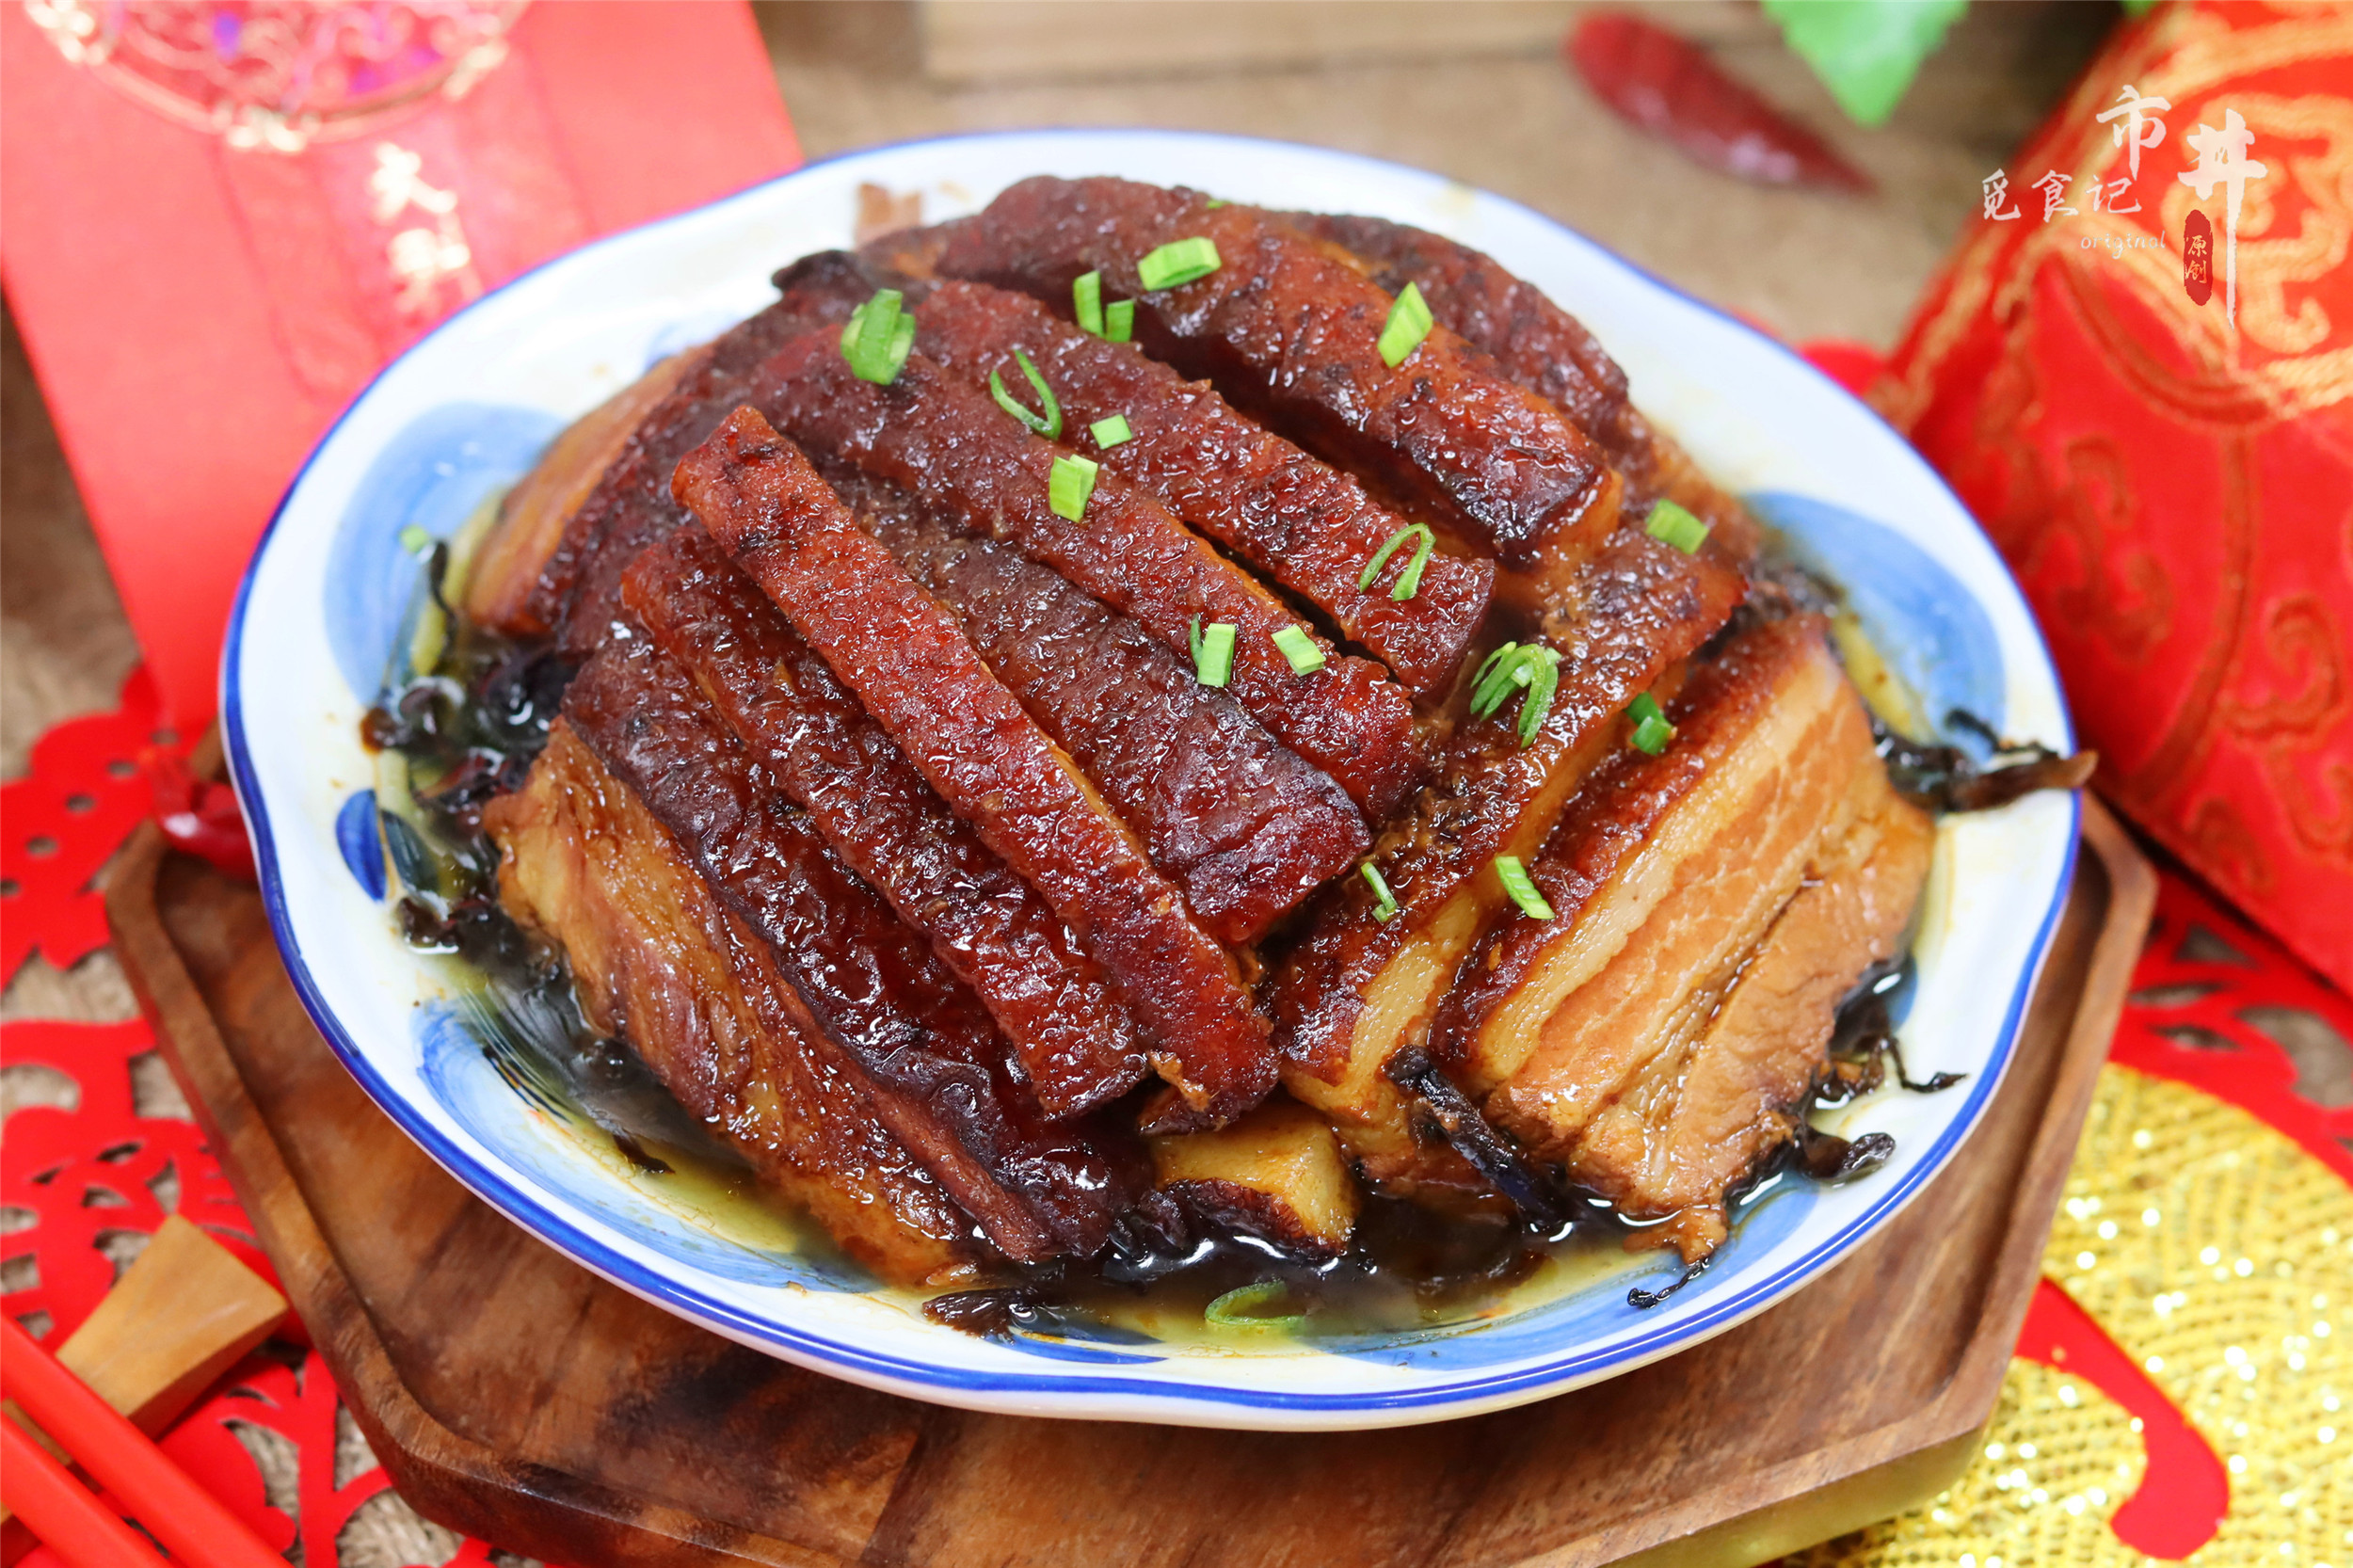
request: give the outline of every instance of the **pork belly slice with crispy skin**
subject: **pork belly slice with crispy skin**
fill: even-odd
[[[566,428],[502,504],[499,519],[479,548],[466,584],[464,610],[470,619],[497,629],[531,630],[530,601],[571,520],[587,502],[640,424],[694,366],[701,350],[688,350],[662,360],[638,379]]]
[[[890,386],[878,386],[855,376],[841,356],[839,332],[828,328],[793,341],[764,367],[756,402],[779,430],[813,453],[906,489],[966,531],[1007,543],[1140,623],[1172,649],[1186,650],[1193,618],[1238,628],[1229,691],[1251,714],[1291,749],[1336,778],[1369,816],[1392,810],[1424,776],[1410,697],[1378,664],[1325,648],[1327,664],[1311,673],[1298,673],[1273,639],[1283,629],[1307,630],[1281,601],[1184,527],[1146,492],[1109,474],[1098,479],[1079,522],[1064,519],[1049,505],[1049,471],[1064,450],[1029,433],[975,387],[920,354],[911,355]]]
[[[753,376],[778,346],[817,323],[805,305],[781,300],[734,327],[693,355],[668,388],[634,424],[585,499],[572,511],[521,607],[493,626],[508,635],[536,637],[554,633],[561,653],[574,664],[586,660],[622,612],[619,588],[624,570],[642,550],[677,528],[685,517],[669,491],[675,464],[712,431],[746,396]]]
[[[1238,946],[1252,943],[1331,878],[1348,872],[1370,845],[1364,821],[1338,784],[1280,744],[1225,693],[1201,685],[1194,672],[1140,628],[1044,568],[989,541],[959,536],[924,516],[913,499],[866,481],[850,481],[840,492],[909,572],[954,615],[987,664],[1141,839],[1155,864],[1179,886],[1195,919],[1219,941]]]
[[[879,286],[902,286],[917,310],[916,349],[976,383],[994,374],[1029,407],[1037,401],[1013,355],[1027,353],[1059,400],[1065,441],[1155,495],[1180,520],[1227,548],[1331,618],[1350,640],[1379,660],[1417,696],[1444,696],[1486,613],[1496,571],[1492,561],[1433,552],[1409,600],[1390,598],[1414,553],[1410,544],[1395,552],[1369,590],[1356,586],[1367,565],[1410,520],[1376,504],[1355,481],[1234,411],[1206,382],[1191,381],[1136,348],[1080,331],[1024,295],[971,282],[907,280],[845,252],[813,255],[777,276],[787,295],[833,297],[845,314]],[[1106,448],[1081,433],[1112,415],[1126,420],[1130,438]]]
[[[1006,1255],[1023,1262],[1098,1250],[1138,1188],[1135,1154],[1106,1123],[1048,1123],[1029,1089],[1012,1077],[1006,1046],[976,1001],[872,890],[857,881],[719,719],[688,674],[640,632],[616,635],[583,669],[567,693],[564,714],[581,738],[670,833],[725,905],[775,948],[778,967],[843,1061],[861,1074],[873,1112]]]
[[[1857,770],[1854,792],[1861,797],[1853,824],[1817,854],[1803,886],[1773,923],[1702,1033],[1661,1054],[1584,1128],[1567,1160],[1570,1176],[1640,1219],[1673,1217],[1638,1236],[1649,1245],[1676,1245],[1687,1263],[1704,1257],[1727,1237],[1727,1193],[1775,1149],[1794,1136],[1834,1027],[1837,1008],[1871,968],[1900,952],[1932,857],[1935,826],[1928,814],[1896,795],[1876,765]]]
[[[1074,1114],[1127,1092],[1147,1073],[1144,1045],[1130,1012],[1098,965],[1048,904],[955,815],[776,608],[698,526],[687,526],[642,555],[624,579],[625,600],[662,648],[689,672],[744,744],[819,827],[835,852],[931,944],[934,954],[973,991],[1012,1044],[1044,1111],[1055,1118]]]
[[[949,1286],[975,1275],[973,1224],[878,1118],[856,1075],[845,1069],[777,966],[774,949],[721,903],[643,805],[559,719],[522,789],[486,807],[483,820],[501,848],[500,890],[505,911],[564,950],[589,1025],[606,1034],[626,1034],[641,1058],[687,1110],[721,1134],[768,1183],[812,1218],[858,1261],[897,1283]]]
[[[678,468],[676,494],[778,606],[950,805],[1085,940],[1154,1040],[1156,1067],[1198,1109],[1226,1119],[1262,1099],[1275,1078],[1266,1022],[1254,1009],[1232,957],[1188,916],[1181,897],[1085,779],[984,665],[952,616],[917,585],[884,547],[861,529],[804,457],[752,409],[741,409]]]
[[[1508,922],[1490,935],[1445,1007],[1436,1034],[1459,1081],[1484,1097],[1484,1111],[1541,1161],[1561,1164],[1637,1217],[1655,1218],[1697,1205],[1687,1244],[1703,1252],[1721,1237],[1722,1190],[1792,1125],[1755,1096],[1819,1066],[1836,1004],[1870,964],[1892,954],[1924,872],[1930,828],[1925,816],[1892,796],[1863,705],[1828,648],[1818,616],[1800,616],[1749,631],[1694,678],[1673,710],[1679,728],[1666,754],[1615,766],[1581,795],[1530,873],[1556,913],[1551,922]],[[1746,1094],[1762,1132],[1734,1138],[1725,1105]],[[1688,1103],[1697,1134],[1674,1131],[1693,1074],[1711,1085]],[[1711,1154],[1689,1147],[1689,1135],[1730,1142]],[[1718,1168],[1724,1178],[1706,1192],[1689,1184]],[[1866,816],[1876,824],[1858,840],[1851,831]]]
[[[1369,1178],[1401,1193],[1462,1187],[1465,1168],[1448,1150],[1414,1138],[1403,1096],[1382,1071],[1395,1050],[1420,1041],[1474,943],[1512,908],[1493,868],[1497,855],[1534,856],[1572,794],[1598,761],[1625,744],[1625,707],[1639,694],[1670,696],[1686,660],[1722,627],[1747,588],[1739,574],[1628,530],[1580,578],[1577,602],[1564,608],[1547,643],[1561,653],[1559,692],[1532,744],[1523,747],[1513,728],[1517,709],[1462,725],[1450,741],[1440,779],[1378,838],[1372,856],[1401,906],[1388,921],[1375,920],[1373,896],[1361,879],[1352,878],[1321,895],[1304,938],[1282,960],[1265,989],[1290,1093],[1330,1116]]]
[[[1604,454],[1555,407],[1507,378],[1487,355],[1438,327],[1402,364],[1390,368],[1376,347],[1393,302],[1352,257],[1253,207],[1214,205],[1201,193],[1117,180],[1038,177],[1017,183],[948,236],[936,264],[940,274],[1016,289],[1067,312],[1078,275],[1099,269],[1106,298],[1136,297],[1135,340],[1156,358],[1213,381],[1228,399],[1328,460],[1377,480],[1407,503],[1497,557],[1506,574],[1497,591],[1533,604],[1565,583],[1616,526],[1619,483]],[[1147,293],[1137,264],[1160,246],[1198,236],[1214,242],[1222,265],[1207,278]]]
[[[1435,320],[1488,354],[1513,381],[1551,402],[1609,455],[1625,480],[1625,509],[1641,516],[1660,495],[1673,499],[1711,524],[1711,546],[1736,559],[1749,559],[1758,544],[1758,526],[1743,505],[1706,478],[1674,442],[1657,432],[1629,400],[1625,374],[1578,319],[1484,254],[1428,232],[1379,218],[1293,213],[1284,218],[1362,259],[1382,289],[1400,294],[1408,283],[1417,285]]]
[[[1261,1238],[1295,1253],[1337,1256],[1349,1247],[1360,1208],[1360,1195],[1331,1126],[1313,1112],[1278,1094],[1225,1129],[1148,1139],[1160,1188],[1206,1224]]]

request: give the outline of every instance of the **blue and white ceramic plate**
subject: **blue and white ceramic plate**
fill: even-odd
[[[972,210],[1014,179],[1112,172],[1273,206],[1378,214],[1444,232],[1491,253],[1580,315],[1625,365],[1643,408],[1846,585],[1871,636],[1930,712],[1965,706],[2016,737],[2072,746],[2057,678],[2025,607],[1990,545],[1933,472],[1880,420],[1783,346],[1681,295],[1540,213],[1430,174],[1328,151],[1196,134],[1043,131],[949,138],[843,156],[572,253],[475,302],[406,354],[370,386],[323,441],[285,499],[245,580],[225,655],[222,710],[236,787],[254,834],[268,908],[286,963],[315,1022],[373,1097],[457,1177],[516,1224],[614,1282],[717,1332],[819,1370],[920,1399],[1004,1412],[1251,1428],[1339,1429],[1444,1419],[1532,1400],[1622,1372],[1720,1333],[1818,1276],[1924,1190],[1982,1115],[2002,1076],[2070,879],[2078,816],[2073,797],[2047,793],[1942,824],[1902,1045],[1913,1073],[1965,1072],[1961,1088],[1867,1101],[1840,1130],[1891,1132],[1898,1152],[1876,1176],[1835,1189],[1783,1183],[1751,1204],[1716,1266],[1658,1307],[1635,1310],[1626,1292],[1673,1277],[1661,1254],[1540,1274],[1490,1317],[1440,1329],[1301,1342],[1138,1335],[984,1341],[928,1323],[915,1296],[884,1288],[794,1241],[791,1226],[747,1227],[644,1175],[495,1070],[436,965],[404,947],[389,916],[360,716],[380,692],[419,570],[396,536],[411,523],[444,537],[527,468],[555,431],[674,349],[714,333],[766,303],[772,269],[812,249],[849,245],[860,184],[920,194],[931,219]]]

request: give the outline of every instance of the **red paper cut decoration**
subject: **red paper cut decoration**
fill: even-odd
[[[2249,926],[2179,876],[2163,876],[2151,936],[2135,972],[2133,1001],[2124,1011],[2109,1057],[2117,1064],[2180,1081],[2245,1110],[2291,1139],[2351,1184],[2353,1172],[2353,1105],[2324,1106],[2297,1092],[2299,1067],[2281,1044],[2247,1018],[2251,1010],[2266,1007],[2297,1008],[2315,1015],[2353,1041],[2353,1002],[2314,977],[2269,937]],[[2185,956],[2192,927],[2201,927],[2245,956],[2245,963]]]
[[[2039,1282],[2016,1347],[2016,1354],[2085,1380],[2137,1419],[2147,1464],[2139,1485],[2109,1519],[2110,1530],[2123,1544],[2155,1559],[2179,1561],[2214,1538],[2230,1505],[2229,1479],[2220,1459],[2141,1368],[2062,1288],[2046,1277]]]
[[[93,879],[133,828],[154,808],[154,792],[140,769],[143,755],[157,752],[177,758],[185,750],[180,738],[167,728],[156,689],[143,665],[124,680],[116,711],[67,720],[47,731],[32,747],[30,775],[0,787],[0,984],[4,984],[37,949],[56,968],[69,968],[107,941],[102,902]]]

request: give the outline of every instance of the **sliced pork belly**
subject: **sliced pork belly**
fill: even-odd
[[[1135,340],[1152,356],[1213,382],[1229,400],[1325,458],[1378,481],[1408,504],[1498,558],[1506,573],[1498,587],[1530,602],[1566,583],[1617,523],[1619,483],[1603,452],[1552,405],[1509,380],[1488,356],[1440,327],[1400,366],[1388,367],[1376,347],[1393,301],[1351,257],[1252,207],[1214,204],[1201,193],[1105,178],[1070,181],[1042,176],[1017,183],[948,235],[936,263],[939,273],[1026,292],[1060,312],[1071,309],[1073,280],[1091,269],[1101,272],[1105,298],[1136,298]],[[1158,247],[1197,237],[1213,241],[1222,264],[1214,274],[1173,287],[1145,291],[1137,264]]]
[[[1045,568],[991,541],[958,536],[925,517],[904,492],[890,497],[870,483],[843,487],[844,497],[918,581],[952,613],[989,666],[1143,840],[1155,865],[1178,884],[1195,919],[1222,943],[1248,945],[1330,879],[1349,871],[1370,844],[1362,818],[1338,784],[1276,742],[1226,693],[1202,685],[1192,669],[1138,626]]]
[[[1144,1041],[1129,1010],[1099,966],[1048,904],[948,808],[914,766],[774,606],[699,527],[690,525],[641,556],[625,579],[625,600],[665,652],[684,665],[730,727],[795,804],[807,809],[836,853],[930,943],[935,955],[974,992],[1016,1050],[1047,1114],[1067,1116],[1127,1092],[1147,1073]]]
[[[626,1034],[642,1059],[684,1107],[741,1151],[763,1178],[819,1223],[853,1257],[900,1283],[947,1285],[972,1274],[979,1256],[972,1223],[879,1119],[856,1075],[847,1072],[777,966],[774,948],[722,904],[650,814],[560,719],[522,789],[489,804],[484,821],[501,847],[500,893],[506,912],[563,948],[588,1023],[604,1034]]]
[[[1421,1040],[1470,948],[1512,907],[1493,869],[1497,855],[1533,856],[1548,836],[1566,802],[1598,760],[1625,744],[1624,709],[1639,695],[1670,696],[1684,661],[1722,626],[1747,589],[1740,575],[1705,556],[1689,556],[1629,530],[1580,579],[1581,592],[1545,641],[1561,653],[1559,691],[1531,744],[1523,745],[1513,727],[1515,710],[1463,725],[1450,742],[1440,780],[1377,838],[1373,856],[1401,907],[1386,922],[1374,919],[1374,897],[1359,878],[1337,886],[1321,897],[1305,937],[1282,961],[1265,989],[1290,1093],[1331,1116],[1369,1178],[1396,1187],[1427,1177],[1434,1151],[1412,1137],[1404,1099],[1382,1070],[1395,1050]]]
[[[1080,331],[1026,296],[974,283],[909,281],[842,252],[811,256],[777,277],[787,295],[827,295],[846,312],[884,284],[906,288],[918,320],[916,349],[975,382],[993,374],[1031,405],[1036,401],[1013,355],[1026,352],[1058,398],[1065,441],[1153,494],[1176,517],[1312,604],[1419,696],[1443,696],[1486,614],[1494,579],[1493,561],[1433,553],[1423,567],[1415,592],[1402,601],[1390,596],[1415,553],[1409,545],[1395,552],[1369,590],[1356,585],[1369,563],[1410,520],[1374,503],[1358,483],[1236,412],[1205,382],[1191,381],[1130,345]],[[1129,438],[1106,448],[1083,432],[1113,415],[1125,422]]]
[[[1237,633],[1229,691],[1251,714],[1291,749],[1337,779],[1369,815],[1384,814],[1405,797],[1423,776],[1410,696],[1378,665],[1321,645],[1327,662],[1308,673],[1296,670],[1273,639],[1281,631],[1308,631],[1286,605],[1184,527],[1147,493],[1108,474],[1096,481],[1080,520],[1065,520],[1049,505],[1049,474],[1064,450],[1029,433],[981,391],[917,353],[887,388],[859,379],[841,358],[839,331],[827,328],[787,344],[762,370],[757,405],[782,432],[818,455],[908,490],[965,530],[1010,545],[1138,622],[1172,649],[1186,650],[1193,622],[1233,624]]]
[[[1925,871],[1928,822],[1889,791],[1862,703],[1828,648],[1818,617],[1800,616],[1749,631],[1694,678],[1672,710],[1679,729],[1664,756],[1631,759],[1593,780],[1530,872],[1556,918],[1503,924],[1489,935],[1442,1014],[1436,1038],[1459,1082],[1484,1098],[1485,1112],[1541,1160],[1560,1164],[1639,1218],[1715,1205],[1762,1145],[1746,1139],[1702,1158],[1689,1139],[1717,1138],[1727,1100],[1796,1080],[1776,1109],[1793,1103],[1817,1066],[1836,1004],[1870,964],[1892,953]],[[1722,1232],[1696,1217],[1689,1243],[1703,1253]],[[1726,1173],[1711,1192],[1690,1187],[1719,1168]],[[1883,825],[1849,841],[1865,814]],[[1852,864],[1860,893],[1835,883]],[[1885,839],[1889,857],[1874,866],[1874,846]],[[1686,1102],[1695,1075],[1708,1086]],[[1753,977],[1761,987],[1736,1005]]]
[[[1261,1238],[1293,1252],[1335,1256],[1347,1250],[1360,1208],[1360,1195],[1331,1127],[1312,1111],[1277,1095],[1224,1129],[1149,1139],[1159,1187],[1207,1224]]]
[[[775,948],[778,966],[848,1069],[861,1074],[873,1112],[1009,1257],[1028,1261],[1098,1249],[1137,1190],[1131,1155],[1085,1122],[1048,1124],[1032,1093],[1010,1075],[1007,1048],[975,1000],[906,926],[832,854],[806,814],[794,808],[709,706],[690,676],[641,634],[614,637],[582,671],[566,695],[564,715],[602,764],[644,803],[728,908]]]
[[[1275,1074],[1265,1021],[1254,1010],[1233,958],[1189,917],[1181,897],[1074,765],[987,669],[953,620],[853,518],[801,455],[751,408],[742,408],[679,467],[674,486],[680,499],[780,608],[947,802],[1082,937],[1155,1041],[1155,1065],[1197,1110],[1227,1119],[1265,1097]]]
[[[1589,1123],[1566,1162],[1571,1177],[1610,1198],[1629,1216],[1667,1221],[1643,1236],[1653,1245],[1674,1244],[1689,1262],[1710,1253],[1727,1235],[1726,1193],[1795,1132],[1833,1029],[1837,1008],[1868,969],[1899,952],[1932,856],[1934,827],[1929,815],[1896,795],[1877,766],[1855,774],[1856,816],[1850,826],[1817,852],[1805,883],[1777,919],[1701,1033],[1653,1059],[1634,1082]]]
[[[1482,253],[1423,230],[1371,217],[1288,213],[1286,219],[1361,258],[1381,288],[1399,294],[1409,282],[1418,287],[1435,320],[1491,356],[1513,381],[1553,403],[1607,453],[1625,480],[1625,508],[1641,516],[1660,495],[1672,498],[1711,523],[1711,547],[1743,559],[1754,553],[1757,525],[1738,502],[1708,481],[1673,442],[1655,430],[1628,398],[1625,373],[1575,316]]]
[[[703,350],[690,350],[664,359],[634,382],[568,427],[503,502],[499,520],[476,553],[466,585],[464,613],[477,623],[504,630],[523,630],[532,626],[531,602],[542,574],[575,515],[588,500],[645,419],[692,368]]]

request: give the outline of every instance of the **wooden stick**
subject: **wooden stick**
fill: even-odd
[[[188,1568],[283,1568],[283,1560],[270,1551],[228,1509],[171,1463],[150,1438],[53,1358],[12,1320],[0,1320],[0,1385]],[[19,1445],[12,1436],[10,1452],[38,1448],[28,1438]]]
[[[166,1568],[165,1561],[136,1531],[111,1512],[12,1420],[0,1419],[0,1496],[41,1541],[76,1568]]]

